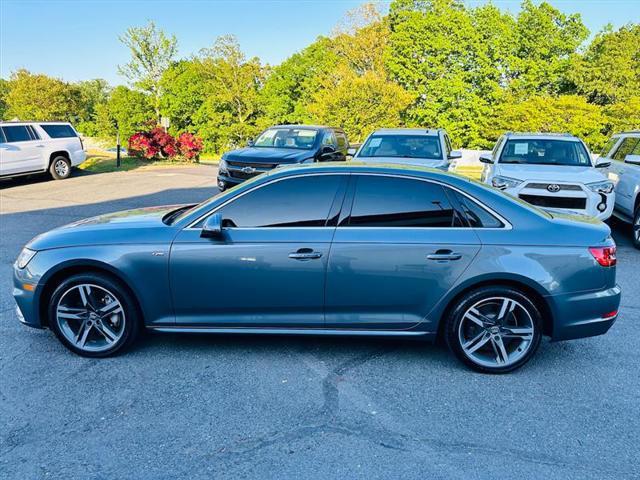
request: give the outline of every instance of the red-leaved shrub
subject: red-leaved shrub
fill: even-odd
[[[148,131],[141,131],[136,133],[129,138],[128,147],[129,153],[134,156],[147,159],[160,158],[158,157],[171,159],[179,156],[186,159],[191,160],[197,159],[203,148],[203,144],[202,139],[188,132],[182,133],[177,139],[170,135],[161,127],[155,127]]]
[[[199,155],[203,148],[203,143],[201,138],[197,137],[193,134],[188,132],[184,132],[177,138],[177,143],[180,154],[185,158],[190,160],[197,159]]]

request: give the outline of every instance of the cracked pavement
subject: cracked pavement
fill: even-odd
[[[11,294],[11,265],[23,244],[40,232],[84,217],[135,207],[198,201],[215,193],[215,168],[200,166],[76,176],[61,182],[27,179],[0,182],[0,478],[130,479],[211,478],[384,478],[479,479],[483,478],[640,479],[640,352],[637,346],[640,298],[640,252],[632,248],[627,227],[614,224],[614,236],[619,246],[618,280],[624,291],[619,321],[606,336],[555,344],[544,340],[535,358],[520,371],[505,376],[486,376],[466,370],[444,348],[406,340],[390,339],[148,334],[124,356],[100,360],[80,358],[66,351],[50,333],[21,327],[14,316]]]

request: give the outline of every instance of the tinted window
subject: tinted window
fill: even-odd
[[[12,143],[10,142],[30,141],[31,137],[28,130],[26,126],[3,126],[2,129],[5,136],[7,142]]]
[[[640,137],[638,142],[637,142],[635,147],[631,153],[634,155],[640,155]]]
[[[337,143],[339,149],[346,149],[348,146],[348,142],[345,134],[340,132],[336,132]]]
[[[640,138],[626,137],[621,143],[617,150],[612,157],[612,158],[616,160],[623,161],[627,155],[632,153],[636,145],[636,144],[640,142]]]
[[[504,226],[502,222],[476,203],[458,192],[453,192],[462,208],[466,218],[471,226],[475,228],[499,228]]]
[[[442,159],[442,153],[438,136],[416,135],[389,135],[373,135],[369,137],[359,153],[358,157],[387,157],[410,158],[437,159]]]
[[[326,145],[331,146],[336,146],[336,140],[334,135],[333,132],[329,131],[324,134],[322,141],[322,145],[324,146]]]
[[[324,176],[312,175],[312,176],[293,178],[272,183],[248,193],[233,201],[219,210],[226,226],[247,227],[317,227],[325,225],[330,209],[340,182],[347,177],[336,175],[328,175]]]
[[[576,141],[517,138],[508,140],[503,148],[499,163],[518,164],[554,165],[577,166],[591,166],[591,161],[589,155],[582,143]]]
[[[52,138],[64,138],[77,137],[76,133],[71,126],[67,125],[43,124],[39,126]]]
[[[451,227],[455,225],[456,217],[454,210],[447,197],[443,187],[437,184],[418,180],[379,176],[362,176],[357,179],[356,189],[349,225],[354,226],[389,227]]]
[[[31,125],[27,127],[29,128],[28,129],[32,139],[34,140],[38,140],[40,139],[40,135]]]

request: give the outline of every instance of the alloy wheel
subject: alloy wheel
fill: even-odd
[[[492,297],[478,301],[465,312],[459,325],[458,332],[459,341],[464,353],[472,362],[485,367],[507,367],[517,362],[525,356],[533,344],[535,325],[531,315],[523,305],[514,299],[505,297]]]
[[[633,223],[634,236],[636,243],[640,244],[640,208],[639,210],[636,214],[634,224]]]
[[[69,288],[61,297],[56,307],[56,321],[59,329],[69,342],[79,349],[89,352],[100,352],[112,348],[124,335],[126,318],[124,310],[121,303],[113,293],[102,287],[91,284],[80,284]]]
[[[68,163],[64,160],[60,159],[55,162],[54,167],[55,172],[61,177],[64,177],[68,175],[69,171],[69,167]]]

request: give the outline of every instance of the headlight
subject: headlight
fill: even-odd
[[[23,248],[16,261],[16,264],[19,269],[24,269],[27,265],[36,254],[37,252],[33,250],[27,248]]]
[[[491,181],[493,187],[503,190],[507,188],[513,188],[517,186],[523,181],[507,177],[499,176],[494,176]]]
[[[587,187],[594,192],[599,193],[610,194],[614,189],[614,184],[610,181],[601,181],[587,184]]]
[[[220,174],[221,173],[228,173],[228,165],[225,159],[223,157],[219,162],[218,169]]]

